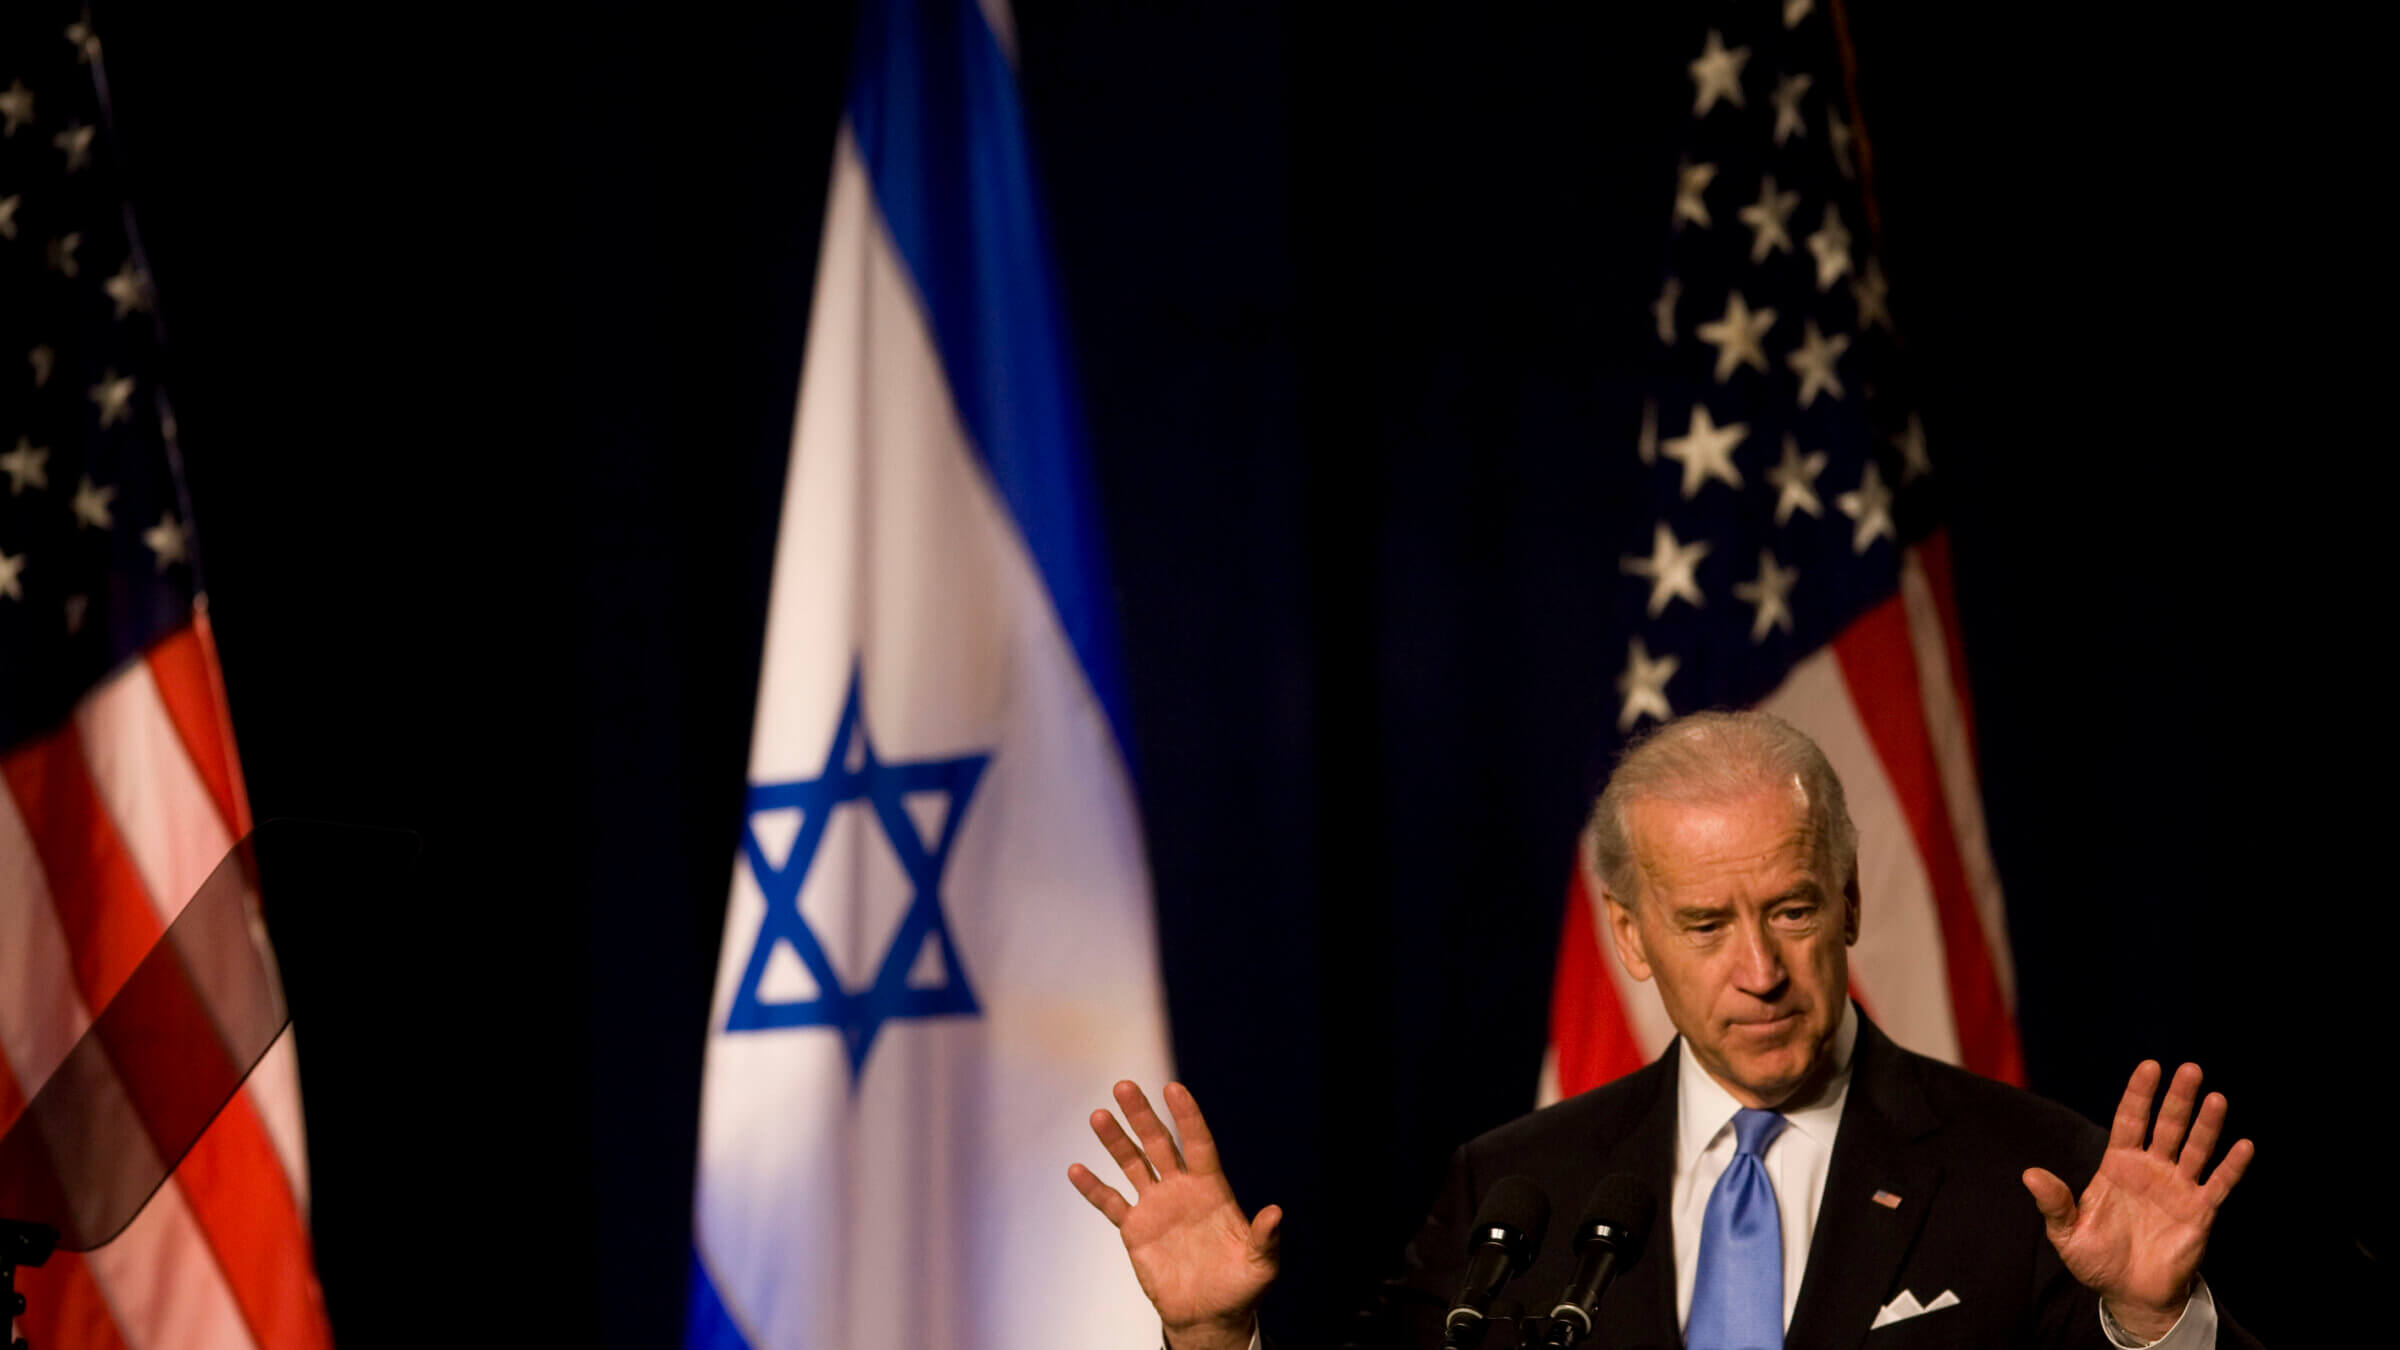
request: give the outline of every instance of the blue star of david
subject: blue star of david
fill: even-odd
[[[978,1015],[979,1009],[940,908],[940,882],[966,806],[990,757],[988,753],[896,764],[879,761],[863,721],[860,672],[854,667],[845,703],[821,771],[812,779],[749,786],[742,842],[743,854],[767,904],[725,1026],[728,1033],[828,1026],[841,1034],[855,1087],[870,1050],[885,1023],[903,1019]],[[836,807],[866,801],[908,879],[912,897],[870,984],[858,990],[843,986],[817,936],[801,913],[798,897]],[[760,982],[777,944],[789,944],[818,986],[815,998],[770,1003],[760,997]],[[797,837],[780,867],[770,861],[754,826],[759,813],[797,808],[802,816]],[[940,793],[948,799],[936,840],[925,840],[904,804],[907,796]],[[942,977],[938,984],[910,983],[910,972],[929,945],[938,956]]]

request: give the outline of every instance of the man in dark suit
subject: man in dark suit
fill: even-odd
[[[1646,1179],[1659,1198],[1648,1249],[1601,1302],[1596,1345],[1661,1350],[1904,1350],[1918,1346],[2149,1346],[2193,1350],[2217,1343],[2219,1318],[2197,1268],[2214,1215],[2252,1156],[2245,1139],[2207,1174],[2227,1108],[2219,1094],[2200,1102],[2195,1065],[2176,1073],[2152,1128],[2160,1066],[2137,1068],[2106,1136],[2061,1107],[1899,1049],[1848,1002],[1847,951],[1860,930],[1855,837],[1837,777],[1808,738],[1764,713],[1702,714],[1670,725],[1626,753],[1586,831],[1618,955],[1635,977],[1655,981],[1679,1039],[1656,1063],[1618,1082],[1511,1123],[1463,1147],[1383,1309],[1396,1344],[1433,1347],[1465,1262],[1468,1230],[1485,1191],[1504,1175],[1529,1177],[1568,1215],[1600,1178],[1622,1172]],[[1240,1350],[1258,1343],[1254,1309],[1275,1271],[1276,1206],[1246,1219],[1227,1186],[1207,1127],[1188,1091],[1170,1083],[1165,1098],[1184,1139],[1181,1149],[1138,1088],[1122,1082],[1116,1095],[1133,1133],[1101,1110],[1093,1128],[1137,1192],[1132,1204],[1078,1164],[1069,1179],[1120,1230],[1142,1286],[1159,1310],[1170,1350]],[[1556,1241],[1515,1284],[1538,1316],[1576,1263],[1570,1244]],[[1506,1345],[1527,1325],[1499,1306],[1487,1347]]]

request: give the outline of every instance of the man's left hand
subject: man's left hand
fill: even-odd
[[[2036,1167],[2022,1178],[2044,1218],[2048,1236],[2071,1275],[2101,1296],[2110,1314],[2126,1332],[2152,1342],[2164,1337],[2182,1315],[2217,1211],[2243,1174],[2255,1151],[2249,1139],[2238,1140],[2204,1182],[2201,1176],[2220,1136],[2227,1108],[2224,1096],[2213,1093],[2193,1111],[2202,1075],[2198,1065],[2183,1064],[2170,1085],[2153,1130],[2149,1116],[2162,1073],[2159,1063],[2147,1060],[2136,1069],[2117,1108],[2102,1163],[2078,1201],[2058,1176]]]

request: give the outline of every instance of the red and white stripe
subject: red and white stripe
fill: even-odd
[[[1860,837],[1861,931],[1849,961],[1853,995],[1898,1043],[2006,1082],[2024,1079],[2002,893],[1985,832],[1946,537],[1939,533],[1905,553],[1899,591],[1854,621],[1831,645],[1807,656],[1761,705],[1815,738],[1841,778]],[[1643,1065],[1662,1051],[1675,1034],[1653,985],[1632,979],[1608,943],[1598,884],[1580,861],[1573,875],[1552,996],[1551,1043],[1538,1093],[1544,1103],[1598,1086]]]
[[[12,1119],[250,823],[205,613],[88,693],[66,725],[0,756],[0,1120]],[[87,1255],[63,1253],[17,1277],[29,1303],[19,1331],[45,1350],[167,1350],[329,1350],[331,1343],[307,1227],[307,1182],[296,1063],[288,1030],[171,1177],[121,1236]]]

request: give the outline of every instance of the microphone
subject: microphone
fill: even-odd
[[[1644,1179],[1629,1173],[1614,1173],[1602,1179],[1591,1194],[1573,1240],[1578,1259],[1576,1270],[1550,1315],[1552,1321],[1542,1345],[1553,1350],[1565,1350],[1592,1333],[1597,1306],[1606,1289],[1621,1267],[1630,1265],[1639,1257],[1656,1205],[1653,1189]]]
[[[1533,1181],[1521,1176],[1508,1176],[1496,1183],[1478,1208],[1469,1237],[1469,1265],[1459,1293],[1445,1319],[1444,1350],[1472,1350],[1487,1329],[1487,1308],[1506,1282],[1529,1267],[1546,1231],[1550,1208],[1548,1197]]]

